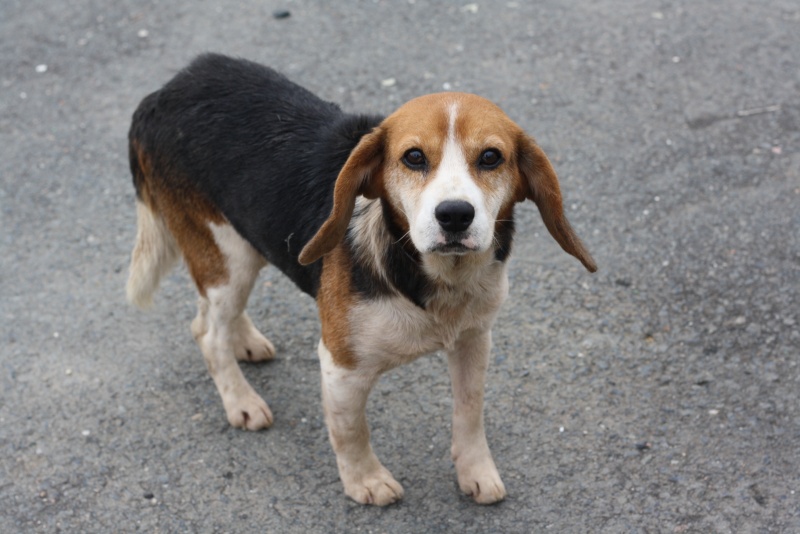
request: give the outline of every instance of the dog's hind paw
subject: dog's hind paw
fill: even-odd
[[[273,416],[266,402],[257,394],[251,391],[229,402],[224,402],[227,416],[229,422],[232,426],[249,430],[259,430],[267,428],[271,426],[273,421]]]
[[[257,362],[268,361],[274,359],[276,352],[274,345],[264,336],[263,336],[253,324],[245,312],[238,319],[234,327],[236,333],[234,339],[234,353],[237,360],[247,362]]]

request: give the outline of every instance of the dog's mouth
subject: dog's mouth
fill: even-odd
[[[482,245],[481,241],[471,231],[455,232],[449,232],[439,231],[434,237],[432,241],[424,242],[428,239],[421,240],[423,245],[416,248],[421,252],[427,254],[458,256],[483,252],[486,249]]]
[[[449,241],[447,242],[435,245],[431,250],[431,252],[446,255],[463,255],[468,253],[477,251],[477,248],[468,246],[459,241]]]

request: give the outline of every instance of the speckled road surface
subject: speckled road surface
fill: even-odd
[[[800,532],[800,103],[800,7],[796,1],[675,1],[411,2],[213,1],[180,2],[76,0],[57,2],[3,0],[0,14],[0,532],[504,532]],[[459,493],[449,453],[451,399],[445,361],[437,354],[387,374],[370,397],[369,412],[376,452],[407,490],[403,502],[385,509],[358,506],[343,496],[323,422],[315,347],[319,329],[313,304],[274,270],[264,271],[249,304],[254,321],[278,346],[278,360],[244,370],[269,403],[277,419],[269,431],[252,433],[231,429],[188,327],[194,312],[194,293],[184,269],[168,277],[151,313],[136,312],[124,303],[124,281],[135,229],[134,197],[127,166],[126,132],[136,103],[203,50],[230,53],[269,64],[347,110],[387,113],[413,96],[448,89],[479,93],[493,100],[540,141],[560,174],[570,219],[601,267],[593,276],[551,242],[532,203],[517,210],[518,232],[510,269],[511,295],[497,323],[485,405],[489,441],[510,496],[500,506],[480,507]],[[289,10],[289,18],[276,19],[274,10]]]

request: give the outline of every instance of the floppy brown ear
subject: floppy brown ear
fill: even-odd
[[[544,152],[533,139],[522,133],[518,142],[518,165],[524,184],[525,196],[530,199],[537,205],[544,223],[551,235],[559,244],[563,250],[577,258],[589,272],[595,272],[597,267],[591,255],[574,232],[564,214],[562,198],[556,173]]]
[[[307,265],[317,260],[335,248],[343,239],[347,230],[354,208],[357,195],[372,193],[369,190],[370,180],[375,170],[382,162],[384,134],[379,127],[368,134],[364,135],[353,150],[339,174],[335,183],[333,199],[333,208],[328,218],[309,242],[305,245],[300,254],[298,260],[300,264]]]

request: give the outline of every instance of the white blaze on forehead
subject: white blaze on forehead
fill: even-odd
[[[452,102],[448,107],[448,140],[455,139],[455,127],[456,119],[458,111],[458,102]]]
[[[436,188],[439,203],[446,200],[464,200],[474,204],[475,200],[480,201],[481,193],[472,179],[463,149],[456,137],[456,122],[458,114],[458,102],[453,102],[448,107],[448,130],[440,164],[434,176],[434,182],[439,182],[430,185]]]

